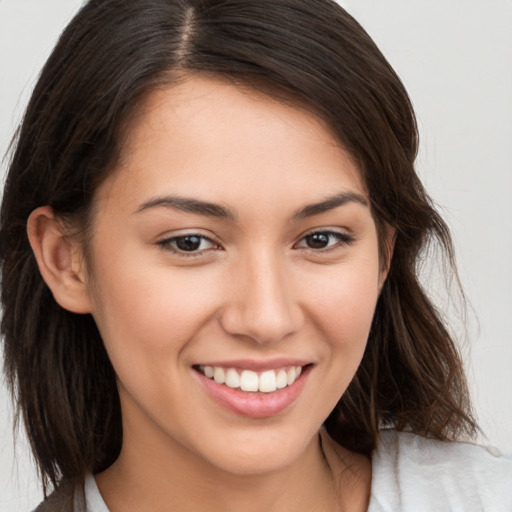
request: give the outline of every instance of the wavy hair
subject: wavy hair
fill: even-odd
[[[28,215],[37,207],[48,204],[59,217],[75,222],[88,232],[96,188],[115,167],[131,118],[149,91],[175,83],[185,73],[212,73],[283,98],[294,98],[328,123],[342,144],[356,159],[369,195],[383,250],[385,224],[396,227],[396,244],[388,275],[377,305],[366,351],[356,376],[324,424],[332,437],[350,450],[369,454],[376,445],[382,424],[447,441],[476,433],[462,365],[454,340],[418,280],[418,264],[427,245],[437,240],[453,264],[453,252],[450,234],[415,173],[414,164],[418,147],[417,127],[411,103],[401,81],[363,28],[332,0],[89,0],[65,29],[40,76],[15,139],[0,214],[0,250],[3,316],[1,326],[4,346],[5,370],[20,417],[24,423],[45,488],[106,469],[118,456],[122,441],[121,413],[115,375],[92,316],[74,314],[59,307],[41,276],[25,232]]]

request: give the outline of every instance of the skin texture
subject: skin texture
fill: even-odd
[[[357,167],[323,123],[307,110],[280,103],[266,95],[218,80],[193,77],[178,86],[150,93],[129,131],[120,165],[98,189],[87,265],[78,244],[66,238],[48,206],[35,211],[29,222],[29,234],[41,271],[59,303],[71,311],[93,314],[118,377],[124,432],[122,453],[116,463],[96,479],[110,511],[261,510],[367,510],[370,482],[371,462],[338,446],[326,436],[319,442],[318,430],[351,381],[363,355],[377,298],[386,274],[379,258],[377,232]],[[251,418],[222,406],[207,393],[194,365],[242,360],[261,365],[292,358],[309,365],[300,393],[286,409],[268,417]],[[206,201],[228,210],[228,218],[183,211],[161,200],[168,196]],[[307,206],[347,192],[351,200],[320,213],[296,216]],[[177,252],[175,236],[203,235],[199,249],[190,253]],[[311,247],[311,232],[341,233],[325,236],[326,247]]]

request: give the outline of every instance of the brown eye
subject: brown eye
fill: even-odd
[[[172,237],[158,242],[158,245],[171,252],[173,252],[179,255],[183,255],[198,256],[209,250],[218,248],[217,244],[207,237],[196,234],[189,234],[185,235]]]
[[[329,244],[330,239],[330,235],[326,233],[314,233],[305,237],[305,241],[308,247],[315,249],[321,249],[327,247]]]
[[[323,250],[336,249],[334,248],[348,245],[354,241],[353,237],[344,233],[333,231],[317,231],[309,234],[303,237],[296,246],[301,248],[305,248],[319,251]]]
[[[188,252],[197,250],[201,247],[202,237],[194,235],[189,235],[187,236],[179,237],[175,239],[175,245],[177,249]]]

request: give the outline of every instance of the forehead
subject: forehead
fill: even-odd
[[[359,170],[351,156],[340,144],[327,124],[303,105],[285,102],[245,86],[238,86],[221,79],[193,77],[168,88],[154,91],[147,96],[130,123],[122,150],[120,162],[103,190],[112,190],[113,185],[132,188],[138,194],[154,194],[160,189],[173,188],[177,194],[219,196],[214,198],[220,200],[260,195],[262,200],[271,198],[271,187],[286,185],[288,193],[280,199],[292,198],[293,192],[307,189],[320,196],[334,193],[346,188],[365,194]]]

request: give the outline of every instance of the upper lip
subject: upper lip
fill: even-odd
[[[258,372],[283,368],[285,367],[300,366],[302,367],[306,365],[311,364],[310,360],[291,358],[278,358],[280,359],[264,360],[244,359],[228,360],[230,361],[223,360],[209,361],[200,363],[201,366],[205,366],[229,368],[236,368],[252,370]]]

